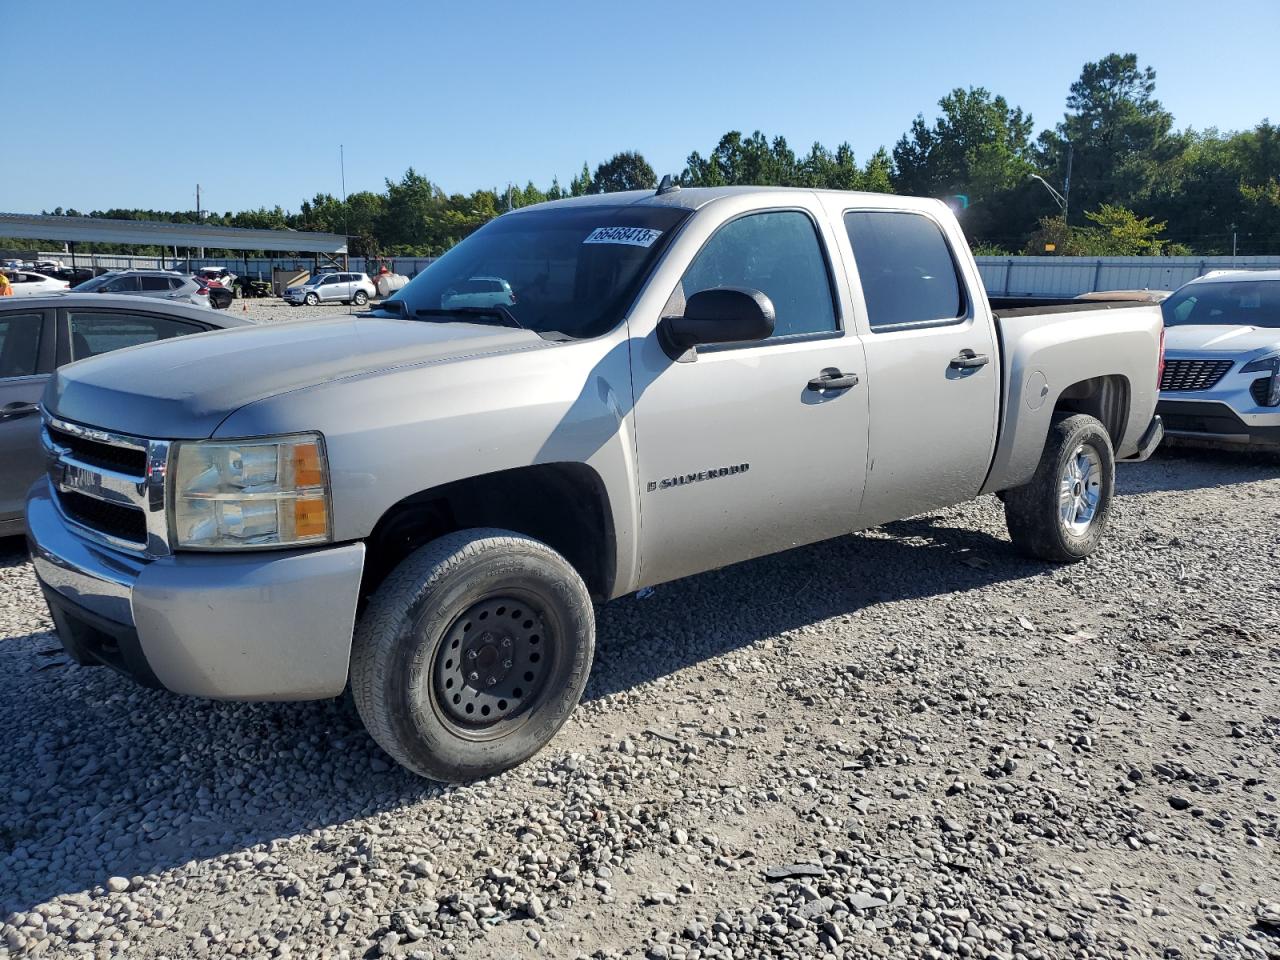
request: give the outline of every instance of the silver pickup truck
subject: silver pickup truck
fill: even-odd
[[[48,476],[29,493],[28,526],[35,567],[64,646],[79,663],[107,663],[148,684],[211,699],[333,698],[348,685],[371,736],[404,767],[442,781],[470,780],[518,764],[548,742],[576,705],[593,662],[594,601],[992,493],[1003,499],[1013,543],[1045,561],[1079,561],[1098,547],[1112,503],[1115,460],[1144,458],[1162,437],[1155,411],[1162,332],[1159,306],[1103,304],[993,313],[956,219],[938,202],[880,195],[755,188],[663,189],[579,198],[526,208],[499,217],[444,255],[372,315],[217,332],[126,350],[59,369],[44,398]]]

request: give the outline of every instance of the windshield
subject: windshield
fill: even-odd
[[[1261,281],[1246,280],[1235,282],[1212,282],[1191,284],[1178,291],[1162,304],[1165,325],[1247,325],[1280,329],[1280,280]]]
[[[94,291],[114,279],[118,274],[108,273],[87,280],[73,288],[78,291]]]
[[[439,322],[473,317],[488,310],[509,314],[518,326],[552,337],[589,338],[608,332],[619,322],[666,243],[690,212],[682,208],[633,206],[572,206],[505,215],[490,222],[430,265],[392,298],[405,304],[410,318]]]

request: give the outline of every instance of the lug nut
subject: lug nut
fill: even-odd
[[[470,660],[475,660],[477,657],[477,652],[474,650],[469,650],[467,653],[467,658]]]
[[[513,661],[509,659],[503,661],[504,668],[508,669],[512,667]]]
[[[505,648],[510,648],[512,645],[512,639],[509,637],[504,637],[502,641],[502,646]]]
[[[468,674],[468,679],[472,681],[476,681],[479,679],[479,675],[477,671],[473,671]]]

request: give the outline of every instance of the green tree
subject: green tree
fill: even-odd
[[[638,151],[624,151],[617,154],[597,167],[591,182],[591,193],[605,193],[641,189],[653,189],[657,184],[657,178],[651,166]]]
[[[587,163],[584,161],[581,173],[571,180],[569,195],[575,197],[586,195],[592,192],[592,182],[590,172]]]
[[[1173,133],[1173,117],[1154,96],[1156,73],[1151,67],[1140,67],[1136,54],[1111,54],[1099,61],[1086,63],[1078,80],[1071,85],[1064,120],[1052,131],[1042,132],[1039,142],[1039,164],[1053,182],[1065,182],[1068,154],[1071,158],[1070,198],[1072,209],[1085,210],[1109,202],[1134,207],[1146,199],[1165,171],[1187,146],[1186,137]]]

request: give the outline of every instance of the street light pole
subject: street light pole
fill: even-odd
[[[1041,176],[1033,173],[1029,176],[1043,185],[1059,206],[1062,212],[1065,221],[1067,211],[1067,199],[1060,193]]]

